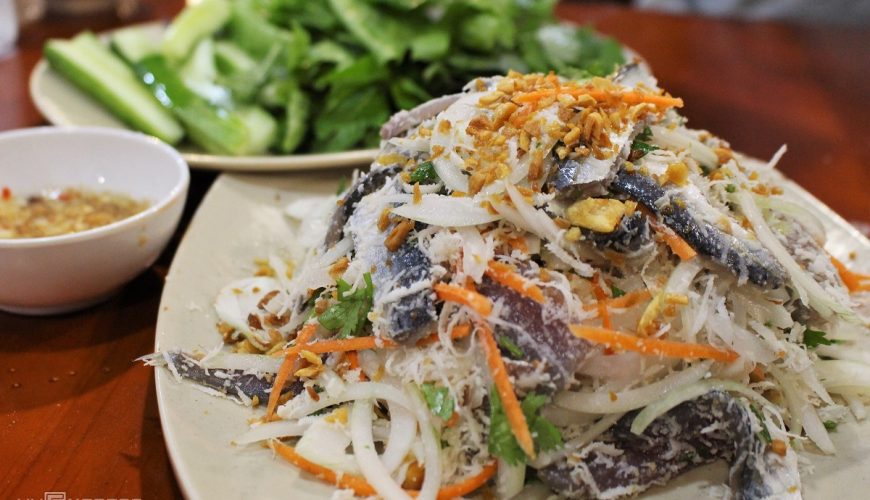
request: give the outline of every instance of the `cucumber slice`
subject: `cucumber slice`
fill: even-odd
[[[145,57],[159,52],[161,47],[160,40],[156,35],[155,31],[149,27],[135,26],[116,30],[112,33],[110,39],[110,44],[113,50],[118,54],[129,64],[133,64],[139,61]]]
[[[246,153],[251,147],[249,132],[245,122],[236,114],[213,106],[207,102],[185,85],[180,75],[170,67],[166,59],[161,55],[153,55],[142,60],[134,67],[140,79],[150,88],[154,96],[181,121],[187,131],[191,141],[209,152],[219,154],[238,155]]]
[[[87,93],[104,106],[113,114],[133,128],[156,137],[170,144],[177,144],[184,135],[183,129],[170,113],[159,105],[151,94],[139,83],[131,69],[126,66],[92,35],[83,37],[79,36],[74,41],[58,40],[49,40],[44,49],[45,56],[51,66],[80,89]]]
[[[163,43],[163,52],[170,60],[180,61],[185,59],[199,40],[211,36],[224,26],[229,19],[232,9],[230,3],[226,0],[204,0],[199,3],[185,7],[182,11],[172,22],[167,29]]]
[[[277,122],[271,115],[262,108],[258,106],[247,106],[249,107],[240,108],[235,111],[247,128],[249,137],[249,144],[244,154],[261,154],[267,152],[269,148],[275,141],[277,134]]]
[[[249,56],[246,52],[233,42],[223,41],[216,41],[214,46],[215,56],[215,61],[220,72],[226,74],[246,73],[253,70],[257,64],[255,60]]]

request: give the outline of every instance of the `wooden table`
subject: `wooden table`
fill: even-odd
[[[132,360],[151,351],[163,276],[188,219],[213,180],[214,174],[194,171],[187,213],[175,240],[156,265],[109,302],[81,313],[51,318],[27,318],[0,313],[0,498],[42,498],[45,491],[64,491],[71,497],[134,498],[167,498],[181,496],[161,436],[152,371]],[[736,149],[767,159],[783,142],[790,150],[779,167],[848,219],[870,223],[870,206],[866,190],[870,185],[870,160],[868,80],[870,76],[870,33],[826,27],[798,27],[769,23],[756,24],[644,13],[610,5],[561,5],[559,13],[564,19],[591,24],[637,49],[648,59],[665,88],[688,102],[684,111],[693,126],[706,128],[731,140]],[[85,21],[74,19],[46,20],[23,29],[17,52],[0,60],[0,130],[41,125],[43,121],[28,98],[27,80],[47,37],[68,37],[85,28],[103,30],[119,24],[109,15]],[[132,22],[171,16],[182,5],[182,1],[146,2]]]

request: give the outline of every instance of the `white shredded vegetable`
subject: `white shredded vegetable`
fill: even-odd
[[[369,484],[376,490],[379,495],[388,500],[408,499],[411,497],[390,477],[390,472],[381,460],[376,451],[372,434],[373,417],[372,402],[369,398],[355,401],[352,407],[349,419],[354,454],[359,468]]]

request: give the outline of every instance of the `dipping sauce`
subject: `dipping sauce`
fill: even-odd
[[[127,195],[108,191],[97,192],[73,188],[52,191],[39,195],[30,196],[25,199],[14,196],[10,189],[5,187],[0,190],[0,239],[48,237],[84,231],[107,225],[132,216],[145,210],[150,204],[146,201],[136,200]]]

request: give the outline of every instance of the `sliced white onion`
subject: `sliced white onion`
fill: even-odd
[[[470,226],[488,223],[501,219],[500,214],[494,214],[482,206],[472,198],[466,197],[459,197],[431,194],[422,195],[420,203],[408,203],[392,209],[392,213],[413,220],[436,226],[447,227],[457,227]]]
[[[464,162],[455,149],[473,150],[474,146],[472,138],[466,132],[469,122],[482,111],[477,107],[480,97],[485,94],[481,92],[473,92],[463,96],[438,115],[436,125],[433,129],[430,140],[430,153],[433,158],[432,162],[439,177],[449,189],[455,191],[468,192],[468,178],[461,169]],[[450,127],[441,127],[437,125],[443,121],[449,122]],[[440,151],[435,151],[436,146]]]
[[[412,384],[406,384],[405,391],[408,400],[412,403],[412,410],[418,420],[424,451],[424,457],[423,464],[425,468],[424,481],[416,498],[422,500],[433,500],[437,498],[442,479],[442,468],[440,455],[441,449],[431,419],[431,414],[418,389]]]
[[[351,438],[355,457],[359,468],[369,484],[376,490],[379,495],[388,500],[399,499],[410,499],[409,495],[404,491],[400,485],[391,478],[390,472],[379,457],[376,450],[372,433],[373,417],[372,400],[368,399],[355,401],[351,411],[350,420]]]
[[[463,258],[462,262],[463,266],[463,271],[467,276],[472,278],[475,282],[479,282],[487,268],[489,262],[493,257],[493,245],[488,245],[487,242],[481,235],[477,228],[473,227],[462,227],[457,231],[462,240]]]
[[[405,393],[393,386],[377,382],[361,382],[353,385],[348,385],[346,389],[337,396],[328,396],[320,395],[319,400],[313,401],[306,391],[292,399],[278,409],[278,413],[282,418],[297,419],[320,410],[324,408],[349,401],[355,401],[361,399],[379,399],[394,403],[408,409],[412,409],[411,403]]]
[[[232,441],[240,445],[253,443],[274,438],[301,436],[310,426],[311,422],[300,423],[302,422],[281,420],[257,425],[237,438]]]
[[[336,208],[336,195],[299,198],[289,203],[285,208],[285,214],[300,225],[295,233],[298,243],[305,247],[312,247],[322,242],[329,227],[329,220]]]
[[[861,396],[847,391],[843,391],[842,396],[848,405],[850,410],[858,421],[863,421],[866,417],[866,408]]]
[[[681,403],[701,396],[713,390],[729,391],[738,393],[761,405],[770,406],[770,402],[747,386],[729,380],[713,379],[699,381],[674,389],[647,406],[635,417],[630,428],[631,432],[637,435],[641,435],[653,421]]]
[[[833,454],[837,451],[831,440],[827,430],[818,415],[815,409],[812,405],[808,404],[803,407],[802,418],[806,434],[819,448],[823,452],[829,454]]]
[[[213,369],[240,370],[251,373],[277,373],[283,360],[283,358],[257,354],[225,353],[223,352],[211,357],[202,360],[201,365],[206,368]]]
[[[718,158],[714,151],[710,148],[696,139],[682,132],[677,129],[671,130],[666,127],[654,125],[650,127],[653,134],[653,140],[656,144],[667,147],[686,149],[693,158],[703,165],[712,168],[718,164]]]
[[[848,391],[857,394],[866,395],[870,395],[870,366],[852,361],[842,360],[820,360],[816,362],[814,367],[821,382],[830,392],[837,393],[841,391]]]
[[[503,459],[498,460],[496,483],[496,498],[512,498],[520,493],[523,489],[525,480],[526,464],[521,462],[512,465]]]
[[[545,246],[553,255],[570,267],[579,275],[588,278],[593,276],[596,270],[590,265],[580,260],[569,253],[555,242],[548,242]]]
[[[385,450],[381,456],[381,460],[386,468],[391,474],[400,466],[410,450],[416,437],[417,429],[417,422],[412,413],[403,407],[393,404],[390,408],[390,427]]]
[[[518,212],[535,234],[549,241],[558,242],[560,230],[547,214],[527,201],[514,185],[505,182],[505,188]]]
[[[810,274],[803,270],[777,238],[764,220],[752,197],[748,192],[740,191],[735,196],[744,215],[752,226],[758,239],[777,259],[787,271],[803,302],[811,306],[824,317],[829,317],[834,312],[845,318],[850,319],[855,317],[853,312],[829,295]]]
[[[839,345],[819,345],[816,349],[816,353],[822,356],[861,363],[870,367],[870,352],[860,347],[856,348],[855,346]]]
[[[297,443],[295,449],[298,454],[310,461],[336,471],[358,474],[360,469],[354,456],[349,454],[345,451],[351,442],[351,438],[343,431],[335,426],[320,419],[313,422]]]
[[[699,380],[707,374],[712,363],[711,361],[703,361],[688,368],[669,375],[658,381],[636,389],[632,389],[612,394],[608,392],[579,392],[563,391],[555,396],[554,401],[556,405],[582,413],[604,414],[615,413],[622,413],[643,407],[662,397],[670,391]]]

